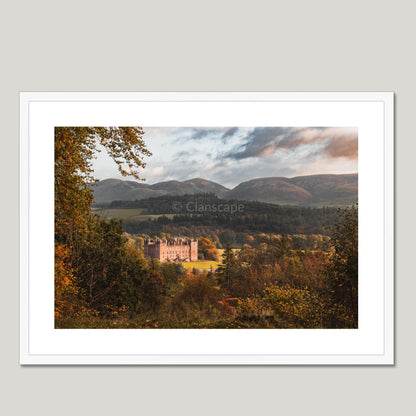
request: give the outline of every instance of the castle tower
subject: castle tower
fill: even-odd
[[[190,261],[197,261],[198,259],[198,240],[196,239],[190,241]]]

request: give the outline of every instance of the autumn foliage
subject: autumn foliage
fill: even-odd
[[[118,166],[121,173],[139,179],[139,170],[145,167],[145,158],[150,155],[143,140],[143,130],[139,127],[56,127],[55,132],[55,327],[60,328],[358,328],[358,209],[354,207],[339,211],[338,220],[331,229],[328,242],[319,235],[288,235],[281,233],[247,235],[236,251],[231,243],[236,241],[232,230],[205,233],[203,227],[198,239],[200,259],[220,261],[219,269],[210,271],[186,270],[181,263],[162,263],[156,259],[145,258],[143,252],[143,235],[125,234],[121,221],[100,219],[91,211],[93,178],[92,160],[100,142]],[[218,232],[228,242],[221,256],[217,248],[219,243]],[[165,230],[159,237],[168,237]]]

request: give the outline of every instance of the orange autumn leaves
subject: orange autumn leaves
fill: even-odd
[[[72,271],[71,266],[68,262],[69,258],[69,249],[61,245],[55,245],[55,318],[67,317],[73,317],[78,315],[81,309],[80,290],[77,284],[77,280]]]

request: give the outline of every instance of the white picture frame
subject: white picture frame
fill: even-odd
[[[22,92],[20,96],[20,364],[25,365],[61,364],[66,365],[302,365],[394,365],[394,94],[390,92],[305,92],[263,93],[245,92],[237,93],[215,92],[188,93],[82,92]],[[105,126],[109,125],[192,126],[357,126],[359,136],[359,329],[211,329],[207,330],[179,329],[54,329],[53,301],[54,297],[54,210],[53,206],[54,126]]]

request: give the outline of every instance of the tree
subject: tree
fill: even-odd
[[[119,284],[120,289],[119,292],[120,297],[119,302],[121,309],[126,309],[133,315],[140,313],[143,307],[142,289],[143,283],[149,273],[148,265],[144,257],[143,252],[138,250],[131,242],[126,245],[126,250],[124,262],[125,273]]]
[[[187,309],[187,306],[194,307],[200,312],[204,311],[209,315],[210,308],[217,307],[220,299],[220,289],[214,285],[211,279],[206,276],[208,275],[204,273],[200,275],[191,274],[186,278],[184,280],[182,289],[178,293],[173,301],[174,307],[181,309]]]
[[[322,306],[321,301],[317,295],[307,290],[288,287],[279,287],[273,286],[265,289],[262,296],[258,296],[239,300],[238,311],[242,320],[248,320],[262,327],[289,328],[323,328],[322,315]]]
[[[209,238],[203,237],[199,237],[198,240],[198,250],[205,260],[213,260],[217,261],[218,259],[218,251],[215,245]]]
[[[145,167],[144,157],[152,155],[147,149],[142,137],[145,131],[140,127],[55,127],[55,236],[58,241],[71,244],[75,234],[84,231],[88,228],[87,223],[87,217],[91,214],[90,207],[93,197],[91,186],[94,182],[92,167],[92,160],[97,149],[98,143],[102,145],[118,166],[120,173],[124,176],[130,175],[140,180],[138,169]]]
[[[75,308],[70,305],[71,301],[75,306],[76,298],[84,294],[89,307],[103,311],[107,303],[118,306],[121,280],[127,274],[125,240],[122,235],[123,231],[120,223],[100,220],[91,212],[93,197],[91,186],[96,182],[93,177],[92,162],[99,143],[103,146],[114,160],[123,176],[130,175],[140,180],[138,169],[145,167],[144,157],[152,155],[147,149],[142,137],[144,133],[141,127],[55,127],[55,247],[56,269],[55,306],[57,315],[62,318]]]
[[[287,256],[291,254],[292,250],[292,242],[290,238],[290,237],[283,233],[280,238],[278,244],[278,250],[279,256]]]
[[[175,266],[175,271],[178,277],[179,276],[183,276],[186,272],[186,270],[182,263],[175,263],[174,268]]]
[[[105,313],[109,307],[119,307],[119,297],[120,285],[123,279],[127,278],[127,267],[126,263],[127,255],[126,249],[127,241],[123,234],[122,224],[118,221],[113,219],[109,221],[94,218],[89,225],[88,231],[78,244],[79,248],[73,255],[72,263],[75,273],[79,279],[79,284],[85,290],[87,303],[95,310]]]
[[[217,272],[220,278],[220,282],[228,286],[234,279],[238,273],[238,268],[237,270],[238,263],[233,251],[229,243],[227,243],[226,248],[222,255],[222,263],[218,267]]]
[[[144,309],[153,313],[157,313],[156,312],[162,303],[165,292],[165,286],[162,277],[159,272],[154,270],[150,270],[148,274],[143,280],[141,287],[141,294],[142,304]]]
[[[343,210],[339,210],[339,220],[331,229],[331,237],[329,242],[332,249],[332,254],[327,268],[326,287],[329,294],[329,317],[332,326],[339,326],[358,327],[358,209],[354,206]]]
[[[68,250],[66,247],[59,245],[55,245],[55,316],[57,327],[60,327],[60,321],[77,317],[84,307],[82,300],[81,294],[74,275],[68,262],[69,255]]]

